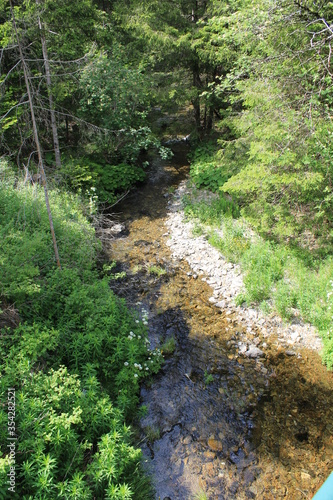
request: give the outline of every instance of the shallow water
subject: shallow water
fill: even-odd
[[[310,351],[302,351],[300,358],[287,355],[283,349],[268,348],[265,359],[253,360],[240,355],[235,347],[238,333],[243,330],[237,319],[214,307],[209,301],[211,290],[208,284],[191,276],[186,262],[174,262],[165,243],[167,238],[164,220],[166,216],[169,193],[188,173],[185,147],[181,146],[170,162],[155,161],[147,182],[115,207],[117,220],[126,226],[126,230],[113,240],[109,248],[110,259],[117,261],[117,270],[127,271],[124,279],[112,283],[112,288],[135,308],[149,310],[149,336],[153,346],[161,346],[170,338],[175,338],[175,351],[165,355],[167,361],[150,386],[144,386],[141,391],[142,405],[148,406],[147,414],[140,423],[146,465],[156,489],[156,499],[186,500],[194,498],[200,492],[205,492],[208,499],[298,499],[311,498],[333,468],[333,377],[322,365],[318,355]],[[260,331],[249,335],[260,337]]]

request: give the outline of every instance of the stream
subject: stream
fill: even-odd
[[[152,347],[161,347],[166,360],[159,374],[141,389],[141,405],[147,407],[146,415],[140,420],[141,443],[146,467],[155,487],[156,499],[179,500],[195,499],[204,493],[209,500],[238,499],[310,499],[333,469],[333,376],[322,365],[319,355],[314,351],[303,349],[298,356],[292,356],[266,338],[267,348],[263,357],[254,359],[240,355],[235,347],[237,336],[243,328],[235,317],[229,318],[225,310],[216,308],[209,300],[212,293],[209,284],[194,275],[186,261],[174,261],[167,243],[168,236],[165,224],[169,200],[174,189],[188,175],[187,148],[184,143],[174,147],[174,157],[170,161],[154,160],[147,181],[114,208],[114,217],[123,229],[108,244],[109,259],[117,263],[116,272],[126,272],[124,277],[111,283],[112,289],[142,315],[148,316],[149,337]]]

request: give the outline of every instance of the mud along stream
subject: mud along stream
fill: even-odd
[[[318,354],[304,349],[299,356],[291,356],[268,340],[264,357],[253,359],[238,354],[234,341],[242,327],[237,321],[237,317],[228,317],[223,309],[218,309],[208,301],[212,291],[207,283],[195,277],[185,261],[175,262],[166,243],[167,237],[165,223],[169,194],[188,173],[186,157],[187,151],[183,144],[169,162],[155,161],[146,184],[130,195],[115,207],[117,221],[125,225],[125,230],[110,242],[108,251],[110,259],[117,262],[117,271],[126,271],[126,277],[119,281],[114,281],[111,286],[118,295],[126,298],[131,307],[148,311],[150,340],[153,347],[161,346],[169,340],[169,346],[175,344],[173,353],[165,356],[165,364],[151,385],[142,387],[141,402],[148,407],[147,415],[141,420],[142,446],[147,466],[156,490],[156,499],[186,500],[194,498],[199,492],[205,492],[207,499],[298,499],[311,498],[333,468],[333,402],[332,375],[322,366]],[[260,330],[254,333],[260,339]]]

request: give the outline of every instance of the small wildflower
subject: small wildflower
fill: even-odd
[[[139,324],[139,320],[135,320],[136,323]]]
[[[128,362],[124,362],[124,366],[129,366],[129,363]]]
[[[138,335],[138,339],[141,339],[141,335]]]
[[[137,378],[138,376],[138,374],[134,374],[134,377]]]

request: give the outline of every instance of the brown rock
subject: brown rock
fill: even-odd
[[[192,440],[191,436],[186,436],[183,440],[183,444],[185,445],[189,445],[192,441]]]
[[[209,440],[208,438],[208,445],[211,450],[216,451],[222,451],[222,443],[219,441],[215,439],[210,438]]]
[[[214,466],[212,462],[210,462],[205,464],[204,464],[202,468],[202,472],[204,476],[212,477],[214,474]]]

